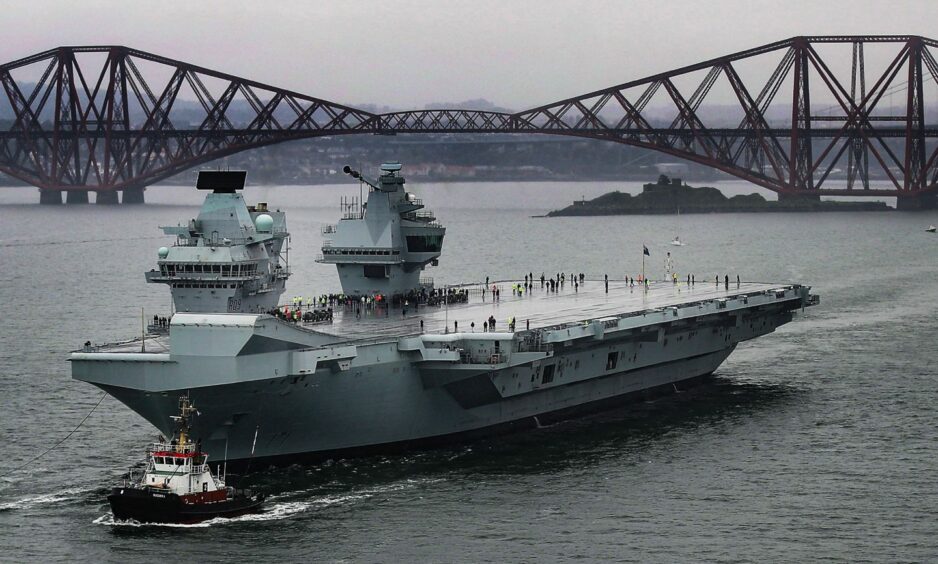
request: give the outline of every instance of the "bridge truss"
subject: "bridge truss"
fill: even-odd
[[[247,149],[297,139],[344,134],[453,133],[543,133],[598,139],[651,149],[724,171],[787,196],[894,196],[911,203],[934,197],[938,184],[938,68],[933,52],[938,42],[918,36],[837,36],[792,38],[515,113],[444,109],[377,114],[124,47],[61,47],[0,66],[0,82],[15,119],[0,125],[0,170],[47,191],[97,191],[102,194],[139,189],[191,167]]]

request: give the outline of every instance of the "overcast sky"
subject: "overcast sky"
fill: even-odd
[[[383,104],[398,108],[422,108],[425,104],[483,98],[512,110],[530,107],[796,35],[845,34],[909,34],[937,36],[938,0],[912,1],[716,1],[531,1],[527,0],[421,1],[416,0],[273,2],[187,0],[183,2],[59,0],[6,1],[0,21],[0,62],[6,62],[60,45],[121,44],[338,102]]]

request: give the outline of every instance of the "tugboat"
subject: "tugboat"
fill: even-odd
[[[142,476],[135,480],[133,468],[124,485],[113,488],[108,500],[115,518],[121,520],[133,520],[146,523],[194,523],[218,517],[232,517],[260,510],[265,497],[225,486],[224,480],[213,475],[207,463],[208,455],[202,451],[199,443],[193,443],[189,435],[190,419],[196,410],[186,395],[179,399],[179,416],[172,416],[176,424],[176,431],[170,441],[161,440],[147,447],[147,460]]]

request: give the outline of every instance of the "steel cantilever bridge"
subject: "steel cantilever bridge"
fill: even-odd
[[[938,183],[938,65],[931,51],[938,47],[937,41],[917,36],[828,36],[792,38],[514,113],[445,109],[377,114],[122,46],[59,47],[0,66],[0,82],[14,118],[0,123],[0,171],[39,187],[42,203],[60,203],[63,190],[72,202],[88,201],[88,191],[96,191],[98,203],[117,203],[117,191],[124,191],[124,202],[143,201],[143,187],[205,162],[248,149],[298,139],[345,134],[446,133],[544,133],[605,140],[654,150],[718,169],[774,191],[782,197],[857,196],[897,197],[900,208],[934,207]],[[873,69],[873,49],[880,64]]]

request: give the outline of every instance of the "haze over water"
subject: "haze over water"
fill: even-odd
[[[408,184],[448,228],[440,266],[426,272],[440,284],[565,271],[618,277],[640,273],[642,244],[649,246],[648,272],[661,277],[665,252],[673,252],[678,273],[694,272],[699,283],[726,274],[750,280],[812,284],[822,301],[774,334],[741,345],[708,384],[658,400],[524,434],[402,456],[377,457],[282,469],[256,468],[250,481],[272,493],[266,513],[188,527],[114,526],[104,496],[155,434],[155,429],[108,396],[73,437],[22,472],[14,469],[67,435],[102,396],[95,387],[71,380],[66,355],[86,340],[101,342],[133,337],[140,331],[140,314],[168,313],[169,289],[144,283],[143,272],[155,266],[157,247],[173,242],[156,228],[195,218],[203,195],[188,187],[153,187],[147,191],[148,205],[120,207],[40,207],[34,189],[0,189],[0,364],[0,433],[5,448],[0,467],[0,561],[61,561],[150,562],[157,559],[301,561],[546,561],[579,559],[654,562],[699,561],[931,560],[938,552],[938,414],[938,373],[934,366],[938,324],[938,237],[923,230],[938,221],[938,212],[903,213],[753,214],[541,218],[531,217],[615,189],[636,191],[639,184],[581,183]],[[292,237],[290,263],[294,273],[284,297],[338,291],[335,268],[313,262],[321,244],[321,226],[339,219],[339,196],[358,196],[358,184],[308,187],[248,187],[244,199],[285,210]],[[729,195],[757,191],[741,182],[718,184]],[[688,243],[684,248],[668,245],[675,234]]]

